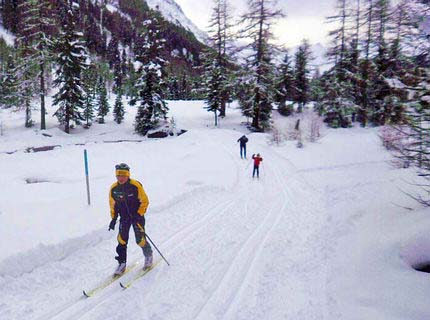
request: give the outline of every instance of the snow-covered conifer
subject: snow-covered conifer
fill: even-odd
[[[282,63],[279,67],[279,73],[278,73],[275,85],[277,91],[276,96],[276,101],[278,104],[278,108],[285,108],[285,103],[288,101],[292,101],[296,91],[295,89],[294,74],[293,69],[291,65],[291,59],[288,53],[286,53]]]
[[[109,113],[109,109],[110,109],[107,97],[107,92],[105,79],[101,76],[98,77],[97,88],[97,110],[98,122],[100,123],[104,123],[105,121],[104,117]]]
[[[15,60],[12,55],[8,55],[6,60],[1,71],[0,92],[0,103],[1,107],[7,108],[14,107],[18,107],[20,101],[18,91],[18,81],[16,73]]]
[[[85,93],[82,86],[81,73],[87,66],[88,55],[85,45],[82,40],[82,33],[77,30],[76,24],[78,15],[77,10],[80,6],[73,0],[61,7],[62,13],[62,28],[57,45],[59,52],[56,58],[57,69],[54,85],[60,89],[54,96],[53,105],[59,107],[55,113],[59,121],[64,127],[66,133],[70,133],[70,126],[72,122],[79,124],[84,118],[82,113],[82,109],[85,102]]]
[[[295,92],[294,101],[298,103],[298,112],[301,112],[303,108],[309,100],[310,90],[309,82],[309,78],[310,68],[309,63],[311,59],[311,55],[310,46],[307,40],[303,40],[302,44],[299,47],[295,55],[294,79],[295,83]]]
[[[256,130],[263,130],[270,126],[270,121],[272,109],[272,104],[275,100],[274,77],[274,66],[272,62],[273,45],[269,42],[273,39],[272,26],[275,20],[284,16],[281,10],[274,9],[276,2],[271,0],[248,0],[248,10],[242,17],[242,23],[244,26],[242,30],[242,36],[251,40],[251,42],[247,47],[252,53],[247,58],[245,67],[248,73],[246,82],[246,86],[251,86],[250,90],[247,90],[250,95],[250,99],[252,102],[252,122],[251,126]],[[246,103],[247,108],[250,106]]]
[[[23,66],[22,65],[23,74],[27,74],[29,70],[34,68],[33,65],[36,65],[38,69],[37,75],[38,83],[35,87],[34,94],[38,93],[40,97],[40,129],[46,129],[46,125],[45,116],[46,112],[45,101],[47,83],[46,83],[48,71],[52,60],[53,43],[50,39],[50,34],[55,27],[55,22],[52,16],[54,12],[51,7],[51,2],[47,0],[23,0],[18,7],[20,14],[20,22],[18,30],[18,43],[21,47],[22,58]],[[31,95],[28,99],[32,99]],[[30,95],[30,90],[27,91]]]
[[[136,44],[136,58],[141,65],[138,71],[138,80],[136,86],[139,92],[138,103],[138,109],[135,121],[135,131],[145,136],[149,130],[155,128],[161,119],[166,119],[168,110],[167,104],[164,99],[165,73],[164,69],[166,62],[161,56],[164,40],[161,33],[161,26],[159,20],[159,16],[156,12],[152,11],[150,17],[143,22],[143,29]]]
[[[119,124],[123,121],[125,112],[124,109],[124,107],[122,103],[122,89],[120,88],[118,88],[116,98],[114,107],[113,111],[114,117],[114,121]]]

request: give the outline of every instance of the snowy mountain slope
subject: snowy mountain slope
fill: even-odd
[[[179,5],[173,0],[145,0],[149,7],[156,10],[160,11],[165,19],[176,24],[181,26],[190,31],[194,34],[199,41],[206,43],[208,37],[206,33],[199,29],[184,13]]]
[[[183,27],[187,30],[193,33],[199,41],[205,43],[207,39],[207,34],[198,28],[184,13],[180,6],[173,0],[141,0],[146,2],[150,8],[159,11],[166,20]],[[116,8],[119,6],[118,1],[119,0],[115,0],[107,6],[110,11],[116,11],[121,12]]]
[[[229,108],[219,128],[213,128],[212,115],[204,110],[202,102],[175,101],[169,104],[178,127],[190,130],[185,135],[159,140],[148,140],[132,133],[135,108],[129,108],[124,124],[118,125],[109,118],[106,124],[94,124],[90,130],[76,130],[70,137],[57,130],[55,119],[49,118],[47,136],[42,136],[38,130],[24,130],[16,121],[22,114],[0,111],[5,130],[0,139],[2,151],[18,149],[14,154],[0,153],[2,167],[0,212],[0,319],[76,319],[89,320],[138,318],[143,319],[300,319],[346,319],[415,320],[428,318],[430,314],[427,299],[430,293],[430,281],[427,276],[412,269],[410,263],[425,260],[430,242],[426,232],[430,226],[428,211],[410,211],[403,207],[418,208],[399,188],[412,193],[413,185],[405,187],[404,180],[414,179],[414,170],[395,169],[389,165],[390,156],[380,145],[376,130],[359,128],[328,130],[320,141],[298,150],[292,141],[278,147],[268,143],[269,134],[248,133],[248,160],[240,160],[237,140],[245,130],[237,124],[244,120],[237,109]],[[107,191],[114,178],[113,165],[119,162],[129,162],[132,176],[141,181],[150,198],[146,230],[172,265],[161,264],[124,292],[116,282],[90,299],[82,299],[82,290],[90,288],[111,273],[115,266],[116,232],[108,232],[109,215]],[[82,157],[84,147],[89,151],[92,205],[87,207]],[[260,180],[251,178],[252,165],[249,156],[257,152],[263,155]],[[52,152],[24,153],[26,146],[62,145]],[[129,262],[142,260],[142,253],[130,235]],[[275,122],[289,121],[275,115]],[[111,143],[123,139],[141,141]],[[25,183],[29,177],[40,183]],[[134,275],[125,275],[125,282]]]

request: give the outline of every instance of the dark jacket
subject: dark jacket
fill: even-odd
[[[245,146],[248,141],[248,139],[244,134],[242,137],[237,140],[238,143],[239,141],[241,146]]]
[[[145,213],[149,204],[149,201],[141,183],[136,180],[130,179],[125,183],[121,185],[117,182],[112,185],[110,189],[109,195],[109,199],[111,214],[111,218],[115,219],[119,216],[123,219],[127,219],[134,220],[140,216],[143,216]]]

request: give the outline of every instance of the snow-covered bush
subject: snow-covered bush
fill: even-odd
[[[294,104],[285,104],[278,106],[278,111],[281,115],[286,116],[291,116],[294,111]]]
[[[310,142],[314,142],[318,140],[321,136],[321,129],[323,124],[323,120],[322,117],[318,116],[317,114],[313,114],[312,116],[311,114],[310,125],[309,140]]]
[[[284,135],[282,134],[281,130],[276,127],[273,127],[271,131],[271,136],[270,140],[271,144],[273,144],[280,145],[285,139]]]
[[[390,151],[401,150],[405,145],[405,140],[407,140],[407,135],[404,130],[401,130],[392,126],[386,125],[387,126],[382,126],[379,131],[379,135],[383,144],[383,145],[386,149]]]
[[[274,117],[271,141],[275,143],[278,138],[282,141],[284,140],[291,141],[298,141],[301,147],[306,142],[315,142],[322,137],[324,128],[323,118],[315,112],[311,110],[306,109],[301,113],[296,113],[287,118],[283,117]]]
[[[406,126],[399,126],[395,127],[393,126],[387,125],[381,127],[379,131],[379,136],[384,147],[393,154],[395,158],[392,162],[395,167],[401,168],[405,168],[409,167],[409,161],[407,160],[408,152],[408,148],[411,143],[408,132],[410,132]]]

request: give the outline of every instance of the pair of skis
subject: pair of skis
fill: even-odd
[[[109,286],[113,283],[118,280],[126,274],[133,270],[139,266],[139,262],[134,262],[133,264],[127,267],[123,273],[119,275],[115,275],[111,276],[100,283],[95,287],[89,291],[83,290],[83,295],[88,298],[93,296],[100,291]],[[121,288],[126,289],[130,287],[134,282],[138,280],[144,276],[154,268],[161,260],[154,262],[150,267],[143,269],[139,270],[131,279],[126,282],[120,282]]]

